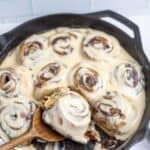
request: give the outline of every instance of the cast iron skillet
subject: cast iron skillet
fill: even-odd
[[[145,74],[146,86],[145,91],[146,89],[146,109],[142,120],[138,130],[133,136],[133,137],[123,144],[120,148],[121,149],[127,149],[144,138],[148,129],[147,127],[150,116],[150,76],[149,78],[150,72],[150,64],[143,51],[140,34],[137,25],[136,25],[132,22],[126,18],[116,13],[109,10],[105,10],[107,11],[103,11],[89,14],[58,14],[45,16],[40,18],[34,19],[23,24],[17,27],[11,31],[0,36],[0,54],[1,62],[10,50],[16,46],[23,40],[29,36],[35,33],[39,33],[58,27],[66,26],[67,27],[85,28],[87,27],[92,28],[97,30],[101,30],[114,36],[118,39],[123,47],[142,65],[144,74]],[[134,35],[133,39],[124,31],[123,31],[115,26],[103,20],[104,17],[109,17],[116,20],[121,23],[123,24],[133,31]],[[70,141],[70,142],[67,141],[71,150],[82,150],[86,149],[91,150],[90,146],[84,146]]]

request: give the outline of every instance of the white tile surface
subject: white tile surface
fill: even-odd
[[[98,11],[106,9],[111,9],[119,12],[125,15],[142,15],[140,14],[146,15],[150,15],[150,0],[0,0],[0,23],[3,22],[12,22],[21,21],[36,15],[43,15],[53,13],[64,12],[68,12],[83,13],[93,11]]]
[[[33,12],[34,15],[41,14],[53,13],[64,12],[79,12],[77,13],[85,12],[89,11],[91,8],[91,0],[32,0],[32,4]]]
[[[149,42],[150,36],[150,31],[149,33],[150,29],[149,30],[150,26],[150,16],[129,16],[129,18],[135,22],[139,27],[141,32],[142,40],[144,49],[146,54],[149,58],[150,60],[150,40]]]
[[[9,31],[16,27],[16,26],[20,24],[21,23],[9,23],[5,24],[0,24],[0,35]]]
[[[17,17],[22,16],[27,16],[32,15],[31,2],[31,0],[0,0],[0,19],[4,20],[2,19],[7,20],[9,18]]]
[[[147,0],[146,5],[147,8],[150,9],[150,0]]]
[[[134,8],[139,9],[145,8],[146,4],[146,1],[148,0],[92,0],[92,8],[93,10],[97,9],[101,10],[106,9],[123,9],[130,10]]]

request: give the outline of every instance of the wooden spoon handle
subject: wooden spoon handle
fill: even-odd
[[[26,141],[31,139],[35,137],[34,131],[32,130],[30,130],[30,131],[24,134],[19,137],[15,138],[4,144],[0,146],[0,150],[10,150],[15,147],[18,146],[18,145],[23,143],[26,142]]]

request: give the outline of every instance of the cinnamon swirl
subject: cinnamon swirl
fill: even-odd
[[[35,106],[34,108],[33,103],[29,102],[16,101],[16,102],[5,105],[2,105],[0,109],[0,124],[2,129],[8,136],[8,137],[12,138],[17,137],[21,135],[27,131],[30,127],[32,120],[32,116]]]
[[[121,49],[118,42],[112,37],[102,32],[98,32],[97,30],[97,32],[89,31],[83,41],[82,49],[84,54],[90,59],[95,60],[104,60],[104,59],[108,61],[109,61],[109,59],[116,57],[118,55],[119,55]]]
[[[19,88],[20,88],[18,83],[20,79],[13,68],[3,68],[5,69],[0,69],[0,95],[6,97],[14,97],[18,96],[19,92],[20,94]]]
[[[26,39],[9,53],[0,66],[0,125],[2,132],[0,130],[0,142],[4,142],[25,133],[30,127],[32,119],[32,114],[35,108],[34,109],[31,102],[35,102],[37,106],[42,108],[44,112],[42,117],[47,124],[61,134],[79,143],[86,143],[93,140],[99,143],[98,147],[103,148],[107,147],[111,149],[116,149],[121,142],[131,137],[138,127],[144,112],[145,104],[144,76],[142,72],[142,67],[125,50],[116,38],[109,34],[97,30],[86,28],[75,28],[59,27],[43,33],[33,35]],[[110,140],[105,142],[101,134],[104,134]],[[34,144],[37,146],[37,149],[41,149],[41,145],[36,143],[40,140],[36,140]],[[54,144],[48,144],[47,149],[54,149]],[[100,130],[100,135],[95,128],[95,122]],[[18,148],[23,149],[23,147],[19,147]]]
[[[54,35],[50,38],[49,45],[52,46],[53,51],[57,54],[61,56],[63,56],[71,54],[74,50],[76,46],[77,38],[78,40],[78,35],[77,33],[70,30],[61,30],[61,32],[58,30],[57,30],[55,35]]]
[[[141,93],[144,93],[141,91],[144,91],[144,78],[143,74],[141,70],[141,68],[138,64],[127,61],[125,61],[115,66],[115,67],[112,73],[111,80],[111,82],[119,91],[125,95],[132,96],[136,96]]]
[[[70,74],[70,79],[71,87],[74,89],[78,90],[85,96],[90,100],[90,102],[100,96],[105,90],[107,85],[108,75],[106,74],[101,70],[99,70],[95,67],[91,65],[89,65],[85,63],[79,63],[81,64],[77,64],[73,69]]]
[[[66,65],[56,61],[52,62],[46,65],[42,68],[41,69],[37,75],[35,86],[35,92],[34,94],[37,99],[40,99],[41,98],[52,90],[54,90],[54,89],[64,85],[64,79],[66,75]]]
[[[18,62],[19,60],[20,64],[23,64],[27,66],[34,67],[32,66],[38,63],[44,59],[46,58],[48,50],[47,52],[48,43],[47,45],[47,39],[36,35],[34,35],[32,36],[31,37],[27,39],[19,45],[18,50],[19,48],[19,53]]]
[[[53,95],[55,96],[50,99],[55,99],[56,97],[56,102],[48,109],[44,111],[43,115],[43,119],[48,125],[52,126],[55,130],[71,139],[81,143],[87,143],[88,139],[85,135],[86,131],[88,130],[89,124],[91,120],[91,114],[89,106],[86,100],[76,92],[66,90],[68,91],[60,93],[58,94],[60,95],[55,94]]]
[[[93,104],[94,110],[93,117],[97,124],[99,126],[105,130],[108,134],[115,137],[120,140],[125,140],[133,134],[137,128],[139,123],[141,119],[141,113],[143,113],[143,107],[138,108],[138,107],[132,100],[120,95],[116,92],[107,92],[104,96],[97,100],[94,105]]]

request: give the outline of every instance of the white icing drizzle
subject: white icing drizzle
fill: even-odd
[[[13,120],[11,120],[11,113],[15,112],[13,107],[17,107],[16,111],[18,115],[23,111],[32,113],[31,112],[27,105],[27,99],[31,99],[31,101],[40,101],[43,96],[48,94],[59,87],[63,88],[68,87],[77,92],[73,92],[73,98],[67,95],[58,98],[58,100],[52,108],[47,110],[46,117],[50,125],[64,135],[78,142],[85,143],[89,140],[84,135],[90,122],[89,115],[82,120],[82,116],[88,110],[91,114],[91,110],[87,106],[85,99],[87,99],[91,106],[95,108],[96,102],[99,101],[111,105],[116,108],[120,109],[122,113],[126,116],[124,120],[116,115],[117,116],[108,116],[106,115],[111,108],[102,104],[103,113],[98,111],[95,116],[95,120],[99,123],[103,117],[106,121],[108,125],[114,128],[115,123],[119,124],[122,120],[126,123],[122,127],[118,128],[119,132],[108,131],[107,126],[99,125],[104,131],[113,136],[121,140],[126,140],[135,132],[139,125],[145,108],[145,102],[144,79],[141,69],[141,66],[129,55],[116,38],[104,32],[92,29],[73,28],[61,27],[46,32],[41,34],[33,35],[28,38],[10,52],[6,58],[5,58],[0,67],[0,106],[1,110],[0,119],[1,125],[6,134],[7,132],[10,138],[20,135],[29,129],[31,120],[27,122],[24,128],[17,132],[7,128],[5,121],[7,119],[13,124]],[[115,91],[119,94],[115,99],[106,102],[105,98],[102,98],[107,91]],[[57,119],[61,116],[64,124],[64,127],[60,126]],[[18,118],[18,125],[25,120],[22,118]],[[20,99],[22,104],[15,104],[16,99]],[[84,113],[79,113],[84,107],[87,108]],[[6,113],[9,117],[5,119],[2,113]],[[54,118],[53,122],[49,119]],[[69,108],[72,103],[73,107]],[[72,123],[76,126],[71,126]],[[55,62],[58,65],[54,65]],[[73,109],[77,107],[79,109]],[[51,68],[51,63],[53,67]]]
[[[62,134],[72,139],[81,143],[87,143],[88,139],[89,138],[85,137],[85,134],[89,126],[89,124],[91,120],[91,114],[89,106],[85,99],[81,96],[75,92],[69,91],[71,92],[62,93],[62,95],[57,97],[57,100],[53,107],[49,109],[44,111],[43,116],[43,120],[48,124],[54,128],[56,130]]]
[[[35,92],[34,94],[37,99],[40,99],[42,96],[48,94],[45,92],[49,92],[48,93],[52,90],[54,90],[54,89],[64,85],[64,80],[66,76],[66,65],[61,63],[57,61],[54,61],[50,63],[41,68],[38,74],[37,75],[35,86]]]
[[[75,66],[74,66],[70,73],[70,82],[69,82],[71,87],[75,89],[80,91],[90,102],[91,103],[101,95],[105,90],[107,85],[108,79],[108,75],[101,69],[98,70],[96,66],[89,65],[85,63],[81,63]]]
[[[143,90],[144,92],[144,77],[141,71],[141,67],[138,64],[127,61],[123,61],[125,62],[121,62],[114,67],[111,77],[111,82],[119,91],[125,95],[132,96],[134,97],[142,93]]]
[[[111,36],[109,36],[106,34],[102,32],[98,32],[90,30],[89,31],[85,37],[83,41],[83,52],[89,59],[96,60],[100,60],[104,59],[105,60],[110,61],[110,59],[113,59],[119,55],[121,50],[120,47],[119,43]]]
[[[0,123],[1,127],[10,138],[18,137],[19,136],[26,132],[30,127],[32,120],[32,115],[35,108],[34,104],[29,101],[21,100],[22,101],[15,99],[13,100],[15,101],[9,104],[2,105],[0,109]]]
[[[132,100],[127,97],[122,96],[120,95],[116,92],[108,92],[108,93],[96,101],[94,105],[93,106],[95,109],[93,116],[99,126],[101,127],[109,134],[116,137],[116,138],[121,140],[125,140],[134,133],[137,128],[139,123],[141,119],[141,114],[143,110],[143,107],[140,107],[135,104]]]

